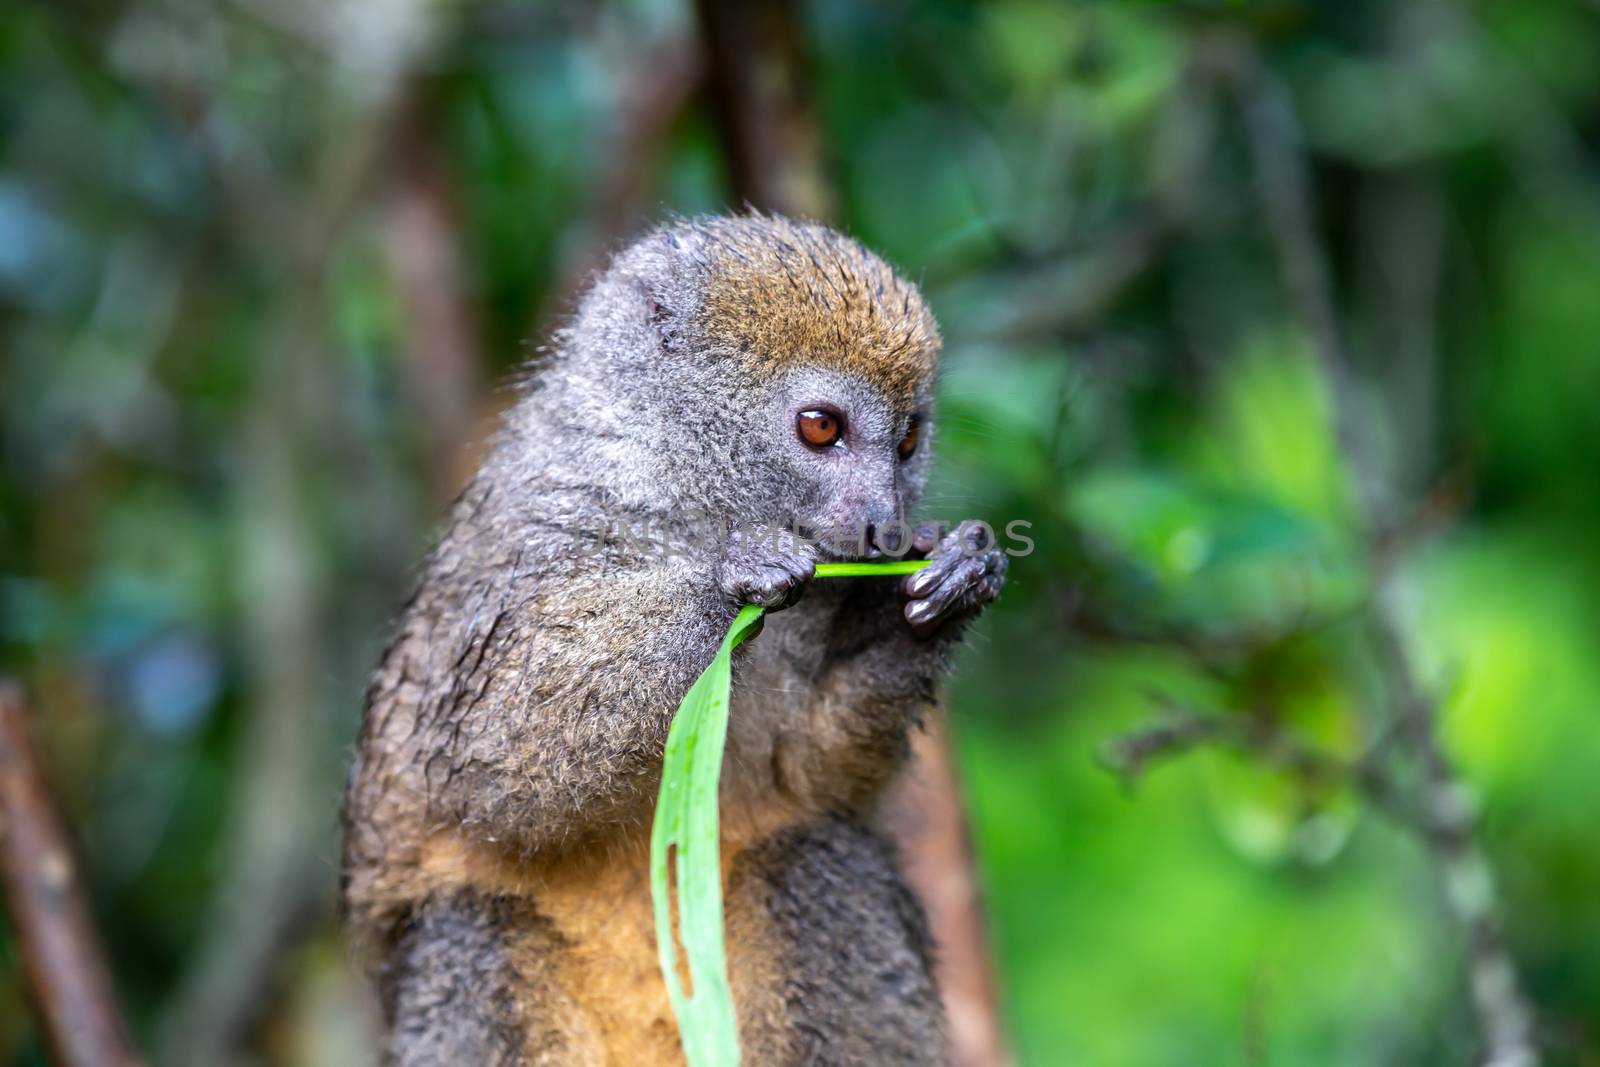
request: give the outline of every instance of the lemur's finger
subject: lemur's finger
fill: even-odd
[[[985,554],[986,573],[999,579],[1002,584],[1009,565],[1009,558],[1004,551],[997,548],[993,548]]]
[[[965,560],[978,558],[988,550],[993,551],[992,537],[986,525],[978,521],[970,520],[961,524],[939,541],[927,567],[910,575],[903,583],[903,590],[908,597],[917,598],[926,596],[942,583]],[[927,526],[918,529],[918,536],[923,536]]]
[[[723,589],[738,603],[754,603],[775,612],[796,602],[815,573],[815,552],[808,546],[792,542],[780,545],[765,540],[735,536],[730,545],[730,555],[719,565]]]
[[[982,580],[986,572],[986,563],[983,557],[961,558],[939,584],[922,598],[912,600],[905,608],[906,618],[915,625],[934,621],[946,615],[976,583]]]
[[[786,573],[770,568],[765,568],[740,583],[737,587],[744,601],[770,608],[775,607],[785,599],[790,591]]]
[[[986,574],[974,593],[980,603],[990,603],[997,599],[1004,584],[1004,571]]]
[[[750,601],[774,610],[789,606],[799,597],[805,585],[814,576],[814,563],[808,558],[797,558],[778,565],[767,565],[760,568],[755,575],[748,593]]]
[[[994,549],[979,556],[965,557],[944,580],[922,598],[910,601],[903,611],[915,633],[925,636],[953,618],[972,612],[997,599],[1003,586],[1008,560],[1000,550]]]
[[[942,528],[942,524],[935,522],[927,522],[918,525],[913,532],[912,541],[912,551],[925,556],[936,549],[940,541],[940,532]]]
[[[930,593],[938,586],[961,559],[960,554],[948,554],[941,552],[932,556],[927,566],[907,576],[902,583],[902,590],[907,597],[914,599],[924,597]]]
[[[940,541],[936,549],[930,556],[928,565],[908,576],[903,587],[907,596],[914,598],[926,597],[947,578],[965,559],[970,558],[964,551],[956,534],[952,533]]]

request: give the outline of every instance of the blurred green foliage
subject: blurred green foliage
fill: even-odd
[[[1180,708],[1266,719],[1346,760],[1386,744],[1385,678],[1356,621],[1380,587],[1443,717],[1443,735],[1476,799],[1511,946],[1552,1064],[1600,1064],[1600,659],[1600,416],[1600,10],[1581,0],[998,2],[817,0],[801,5],[812,82],[845,227],[923,281],[947,335],[936,513],[1031,521],[1037,553],[1014,563],[1007,594],[964,655],[952,700],[1009,1025],[1024,1064],[1465,1065],[1477,1047],[1462,941],[1428,850],[1348,788],[1213,747],[1152,765],[1132,792],[1101,763],[1107,744]],[[363,1009],[331,930],[337,796],[366,672],[440,509],[437,431],[392,233],[395,199],[424,155],[437,165],[481,382],[509,374],[560,312],[564,286],[611,233],[596,193],[625,143],[628,87],[652,74],[650,49],[694,30],[677,3],[297,4],[76,1],[0,8],[0,669],[28,682],[62,798],[78,828],[122,992],[146,1046],[181,1050],[186,1024],[244,998],[243,1043],[255,1063],[352,1063]],[[1332,396],[1304,310],[1286,283],[1235,76],[1243,63],[1283,90],[1302,133],[1316,195],[1312,223],[1355,372],[1350,397]],[[632,208],[647,218],[730,206],[704,103],[694,98],[667,128]],[[39,1063],[13,950],[0,951],[0,1061]],[[1341,401],[1363,444],[1356,452],[1335,430]]]

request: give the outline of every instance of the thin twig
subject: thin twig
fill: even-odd
[[[1338,319],[1327,258],[1316,231],[1310,175],[1292,105],[1285,89],[1256,63],[1252,51],[1242,45],[1234,70],[1257,186],[1293,308],[1307,332],[1331,394],[1335,434],[1352,476],[1358,518],[1372,524],[1382,519],[1375,480],[1376,474],[1362,426],[1362,407]]]
[[[1287,729],[1276,715],[1259,711],[1223,714],[1198,712],[1171,701],[1163,701],[1167,716],[1160,722],[1112,740],[1101,752],[1101,762],[1131,785],[1136,784],[1156,761],[1180,756],[1201,748],[1217,746],[1248,754],[1309,784],[1347,786],[1357,790],[1375,806],[1404,824],[1413,825],[1415,816],[1406,806],[1401,792],[1381,762],[1378,747],[1363,758],[1349,759],[1319,748]]]
[[[1437,738],[1437,704],[1419,682],[1392,607],[1389,572],[1376,575],[1377,586],[1364,626],[1394,698],[1394,740],[1420,768],[1419,829],[1443,884],[1448,907],[1465,935],[1469,960],[1469,986],[1482,1033],[1484,1067],[1531,1067],[1539,1062],[1533,1039],[1533,1015],[1523,995],[1499,919],[1501,907],[1491,870],[1476,836],[1477,826],[1472,802]],[[1295,309],[1307,330],[1334,403],[1337,434],[1350,468],[1358,523],[1369,538],[1382,528],[1385,520],[1366,441],[1359,427],[1360,410],[1349,357],[1341,336],[1325,254],[1313,223],[1311,182],[1298,125],[1286,92],[1245,44],[1240,46],[1233,72],[1262,202]]]
[[[1387,674],[1397,684],[1397,737],[1406,743],[1420,767],[1421,811],[1417,825],[1433,855],[1453,914],[1465,934],[1470,986],[1484,1036],[1484,1067],[1532,1067],[1539,1062],[1534,1043],[1533,1015],[1524,997],[1500,918],[1501,909],[1492,869],[1477,838],[1478,825],[1476,805],[1469,790],[1460,780],[1437,738],[1437,709],[1433,698],[1418,685],[1408,650],[1390,611],[1376,607],[1371,621],[1371,636]]]
[[[1060,339],[1082,334],[1100,325],[1106,313],[1134,284],[1146,275],[1166,246],[1170,230],[1165,214],[1153,208],[1139,212],[1113,232],[1093,242],[1091,252],[1064,257],[1045,268],[1034,268],[1006,279],[1006,300],[998,301],[990,323],[971,329],[971,339],[992,343],[1017,343],[1048,337]]]
[[[115,999],[114,987],[62,821],[44,777],[28,724],[29,717],[23,692],[16,683],[0,680],[0,877],[11,922],[52,1059],[62,1067],[135,1067],[139,1062]]]

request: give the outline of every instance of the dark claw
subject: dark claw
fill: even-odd
[[[921,597],[926,595],[940,583],[959,557],[937,556],[924,568],[908,576],[905,582],[905,593],[911,597]]]

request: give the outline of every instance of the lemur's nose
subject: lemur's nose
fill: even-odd
[[[885,553],[878,543],[879,527],[876,523],[869,522],[864,526],[863,535],[864,557],[869,560],[881,558]]]
[[[864,531],[868,558],[875,559],[886,555],[899,556],[903,555],[911,548],[912,532],[902,518],[897,515],[885,521],[868,523]]]

